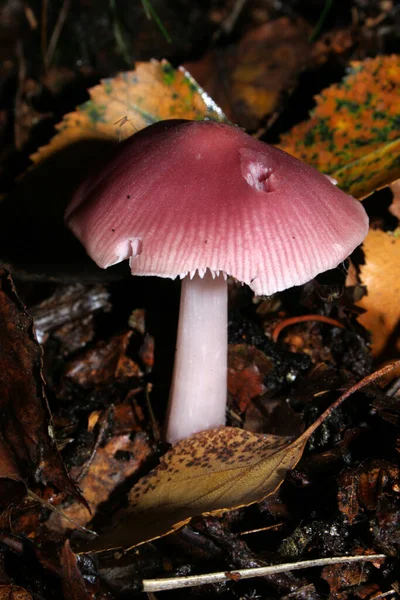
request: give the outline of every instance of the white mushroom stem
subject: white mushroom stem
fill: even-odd
[[[213,278],[208,270],[203,278],[196,274],[191,280],[188,275],[183,279],[182,284],[176,352],[173,378],[170,396],[166,438],[168,442],[174,443],[197,432],[217,427],[225,423],[225,418],[227,391],[227,283],[222,274]]]

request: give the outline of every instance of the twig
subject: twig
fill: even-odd
[[[164,25],[161,20],[158,14],[155,10],[150,0],[142,0],[143,8],[147,18],[149,20],[153,19],[158,27],[161,33],[167,42],[167,43],[171,43],[172,39]]]
[[[227,35],[231,34],[232,30],[233,30],[240,15],[247,1],[248,0],[236,0],[234,5],[232,9],[228,15],[222,21],[219,29]]]
[[[214,584],[230,580],[247,579],[290,571],[344,563],[370,561],[387,558],[385,554],[374,554],[376,555],[346,556],[300,561],[296,563],[288,563],[263,567],[244,569],[226,572],[219,572],[193,576],[143,580],[142,584],[144,592],[153,592],[200,586],[198,585]]]
[[[114,408],[111,404],[104,412],[100,418],[98,434],[94,445],[91,453],[88,459],[85,463],[80,473],[76,479],[76,483],[79,483],[86,475],[96,455],[98,449],[104,438],[107,428],[109,424],[109,419],[110,415]]]
[[[18,64],[18,77],[17,88],[15,97],[14,112],[14,139],[15,147],[19,150],[21,150],[23,144],[21,128],[22,108],[22,101],[24,84],[26,76],[26,63],[24,55],[24,49],[22,39],[18,39],[16,43],[16,52]]]
[[[45,506],[52,511],[56,513],[66,520],[72,524],[78,529],[93,536],[98,537],[97,533],[81,525],[72,519],[56,506],[52,504],[43,498],[42,498],[27,488],[27,496]]]
[[[317,23],[309,38],[309,42],[311,43],[315,41],[318,37],[320,33],[326,18],[333,4],[333,0],[326,0],[324,7],[321,13]]]
[[[289,318],[284,320],[277,325],[274,329],[272,335],[273,342],[277,342],[279,336],[282,330],[288,326],[293,325],[304,322],[311,321],[316,321],[326,323],[339,328],[344,328],[344,325],[335,319],[321,315],[315,314],[311,315],[306,315]]]
[[[145,396],[147,408],[149,415],[152,428],[153,437],[158,443],[161,439],[161,435],[157,420],[155,417],[151,402],[150,395],[152,389],[152,385],[148,382],[145,388]]]
[[[48,11],[48,0],[42,0],[41,9],[41,29],[40,34],[41,48],[41,52],[43,65],[47,64],[46,63],[47,45],[47,33]]]
[[[132,64],[130,53],[127,47],[123,31],[120,24],[118,13],[117,9],[116,0],[109,0],[109,8],[113,15],[113,31],[117,46],[120,53],[127,65],[131,66]]]
[[[345,392],[318,417],[313,424],[304,431],[296,440],[296,444],[303,440],[308,440],[318,427],[350,396],[364,387],[374,382],[387,374],[393,370],[400,367],[400,360],[395,360],[365,377]]]
[[[59,38],[63,27],[68,15],[70,8],[71,4],[71,0],[64,0],[63,4],[58,15],[57,19],[47,50],[44,55],[44,67],[46,71],[50,67],[57,44]]]

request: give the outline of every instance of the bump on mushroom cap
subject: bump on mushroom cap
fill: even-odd
[[[209,121],[171,121],[158,122],[136,134],[118,146],[112,157],[99,172],[93,175],[79,187],[67,210],[66,222],[98,265],[105,268],[129,258],[132,274],[175,278],[208,270],[230,275],[251,287],[255,293],[267,295],[308,281],[319,273],[337,266],[361,243],[368,231],[368,217],[360,203],[334,186],[324,175],[279,149],[254,139],[236,127]]]

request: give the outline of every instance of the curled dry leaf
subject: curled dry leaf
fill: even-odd
[[[361,281],[367,288],[367,295],[362,298],[358,305],[367,310],[358,318],[363,326],[372,333],[372,350],[374,357],[384,353],[385,357],[396,356],[400,348],[400,230],[391,233],[378,230],[370,230],[364,242],[365,264],[361,266]]]
[[[365,197],[377,189],[394,181],[400,177],[400,126],[398,118],[400,111],[400,56],[380,56],[360,62],[353,62],[348,75],[341,82],[326,89],[316,98],[316,106],[309,120],[297,125],[282,137],[280,147],[290,153],[326,173],[332,174],[340,186],[353,195],[359,198]]]
[[[0,424],[0,478],[16,480],[29,486],[29,482],[39,482],[56,486],[59,490],[72,495],[80,501],[84,500],[73,483],[68,477],[54,441],[50,435],[51,419],[44,392],[41,372],[42,364],[42,351],[34,336],[32,319],[25,310],[17,295],[10,276],[6,271],[0,271],[0,329],[1,333],[0,356],[0,405],[2,417]]]
[[[162,458],[159,466],[132,488],[129,494],[129,507],[117,513],[113,528],[92,545],[90,549],[101,550],[116,547],[131,547],[161,536],[180,528],[194,516],[205,513],[217,514],[225,510],[251,504],[274,492],[282,482],[287,471],[294,468],[300,458],[307,439],[301,439],[291,442],[286,438],[268,435],[258,435],[235,428],[223,427],[218,429],[199,433],[178,443]]]
[[[208,118],[218,120],[225,120],[221,110],[188,73],[183,68],[175,69],[166,61],[153,60],[149,62],[138,62],[134,70],[121,73],[113,78],[105,79],[98,85],[89,90],[90,100],[78,107],[75,112],[67,114],[56,127],[58,132],[47,146],[42,147],[31,158],[36,165],[68,146],[83,140],[107,140],[117,142],[127,138],[139,130],[155,122],[167,119],[184,119],[195,120]]]

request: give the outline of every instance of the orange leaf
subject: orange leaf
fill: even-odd
[[[379,230],[370,230],[364,243],[365,263],[361,268],[361,281],[367,288],[368,293],[358,304],[367,311],[360,316],[359,321],[372,333],[372,351],[375,357],[384,351],[390,355],[394,354],[400,350],[399,330],[400,314],[400,229],[393,233],[389,233]]]
[[[282,137],[280,147],[295,156],[326,173],[331,173],[338,181],[340,186],[351,192],[357,197],[363,197],[398,178],[400,173],[399,148],[400,127],[398,117],[400,110],[400,56],[380,56],[360,62],[351,63],[350,72],[341,82],[326,89],[316,98],[316,106],[309,120],[299,124]]]

